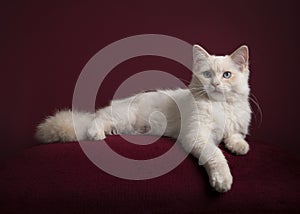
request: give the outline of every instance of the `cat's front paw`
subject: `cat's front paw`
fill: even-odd
[[[213,173],[215,174],[211,175],[210,182],[211,186],[217,191],[222,193],[225,192],[229,191],[231,188],[231,187],[233,180],[232,175],[229,173],[230,174]]]
[[[106,138],[105,133],[103,127],[99,127],[99,125],[98,124],[94,124],[90,126],[87,131],[87,136],[89,140],[97,141],[98,140],[102,140]]]
[[[233,178],[231,174],[228,166],[220,165],[215,168],[209,173],[210,183],[213,188],[217,191],[222,193],[230,190],[233,182]]]
[[[243,155],[247,154],[250,148],[249,149],[249,144],[243,139],[241,139],[237,141],[232,141],[234,140],[229,141],[225,144],[228,149],[233,153],[239,155]]]
[[[225,145],[229,151],[230,150],[233,153],[239,155],[244,155],[248,153],[249,149],[249,145],[240,134],[236,134],[232,135],[224,140]]]

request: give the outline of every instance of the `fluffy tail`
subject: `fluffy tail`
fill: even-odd
[[[65,111],[60,111],[55,114],[45,119],[45,121],[38,125],[36,134],[36,138],[40,141],[46,143],[56,142],[58,141],[62,142],[82,140],[87,140],[87,136],[86,133],[87,129],[93,118],[93,114],[84,112],[73,112],[69,110],[63,110]],[[75,133],[74,124],[76,121],[76,135]]]

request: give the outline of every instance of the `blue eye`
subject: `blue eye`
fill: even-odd
[[[229,79],[231,76],[232,75],[231,72],[227,71],[223,73],[223,77],[227,79]]]
[[[211,78],[212,76],[211,72],[210,71],[206,71],[202,73],[205,78]]]

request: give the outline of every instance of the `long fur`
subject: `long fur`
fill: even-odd
[[[94,114],[86,112],[79,112],[67,110],[60,111],[49,117],[37,127],[36,137],[42,142],[49,143],[60,141],[93,140],[100,140],[111,134],[139,134],[162,135],[179,139],[185,149],[191,152],[207,170],[211,184],[217,191],[222,192],[228,191],[231,187],[233,179],[227,162],[218,145],[222,140],[230,151],[239,155],[245,155],[249,150],[249,145],[245,140],[251,118],[251,112],[249,102],[249,95],[250,91],[248,83],[249,74],[248,63],[249,54],[247,46],[242,46],[230,55],[222,56],[214,56],[207,53],[202,47],[195,45],[193,49],[193,77],[188,89],[162,90],[141,93],[128,98],[112,101],[110,105],[99,110]],[[228,78],[223,77],[228,70],[232,75]]]

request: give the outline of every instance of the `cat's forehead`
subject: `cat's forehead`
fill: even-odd
[[[228,56],[210,56],[207,61],[207,66],[209,66],[209,70],[210,69],[217,72],[221,72],[225,70],[227,70],[234,69],[232,61],[230,57]]]
[[[229,64],[230,61],[231,63],[230,57],[226,56],[216,56],[212,55],[208,58],[208,62],[211,64],[213,64],[221,66],[228,64]]]

